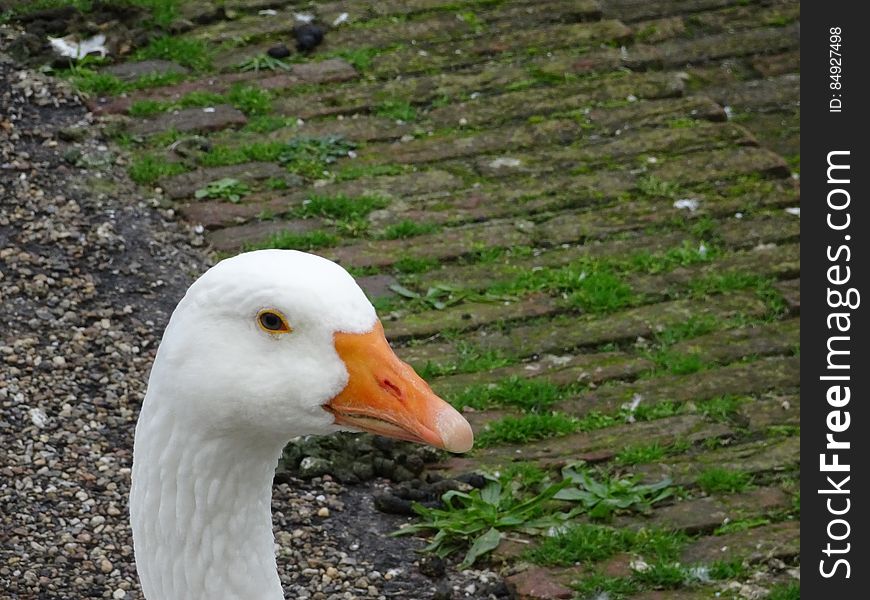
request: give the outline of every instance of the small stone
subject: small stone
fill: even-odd
[[[284,44],[280,44],[275,46],[271,47],[267,50],[267,54],[271,57],[276,59],[280,59],[288,57],[291,53],[290,49]]]
[[[325,518],[330,516],[330,512],[329,508],[325,507],[321,507],[317,512],[317,516]]]

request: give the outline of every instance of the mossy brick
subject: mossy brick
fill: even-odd
[[[734,435],[732,429],[721,423],[710,423],[696,415],[682,415],[655,420],[615,425],[610,427],[527,443],[520,446],[512,445],[499,445],[475,450],[473,456],[475,460],[485,465],[507,464],[516,460],[535,461],[547,465],[557,465],[575,461],[589,455],[594,455],[598,461],[612,459],[622,448],[644,444],[656,443],[667,446],[681,439],[692,443]]]
[[[497,181],[506,162],[510,162],[511,158],[490,155],[480,161],[475,160],[481,173],[485,174],[491,182],[477,183],[462,191],[447,196],[415,199],[396,207],[392,213],[383,215],[379,220],[382,226],[405,220],[454,225],[472,221],[479,221],[515,216],[529,216],[538,213],[547,213],[567,209],[598,206],[612,201],[631,189],[633,183],[631,174],[624,171],[605,171],[592,174],[571,175],[555,173],[545,178],[532,175],[519,180],[515,178],[508,182]],[[452,166],[451,162],[442,162],[437,165],[448,170]]]
[[[489,370],[484,373],[467,373],[434,378],[430,383],[439,394],[455,393],[473,385],[516,377],[526,379],[541,379],[558,385],[581,384],[599,385],[607,381],[618,379],[631,379],[644,372],[653,368],[654,364],[649,359],[620,352],[598,352],[589,354],[545,355],[536,360]]]
[[[245,197],[243,203],[230,203],[223,200],[204,200],[185,202],[179,205],[178,209],[182,216],[189,222],[201,225],[208,230],[212,230],[244,223],[264,214],[278,215],[283,214],[292,206],[285,198],[275,194],[259,194]]]
[[[741,113],[740,120],[742,125],[753,131],[762,146],[783,156],[800,158],[800,140],[801,136],[800,119],[800,109],[793,105],[792,110],[779,111],[773,105],[770,110],[762,110]]]
[[[507,256],[494,262],[474,263],[465,265],[455,264],[443,265],[438,269],[410,277],[407,283],[417,289],[424,290],[437,285],[459,286],[464,289],[483,290],[501,279],[505,279],[526,271],[564,266],[574,261],[586,258],[612,258],[640,252],[647,253],[656,253],[680,246],[689,237],[683,232],[662,232],[655,234],[634,233],[623,239],[609,240],[597,240],[583,245],[570,245],[539,249],[531,256]]]
[[[710,496],[675,502],[655,509],[648,517],[640,521],[635,517],[626,516],[615,518],[613,525],[618,528],[639,526],[654,527],[683,531],[691,535],[709,533],[727,522],[741,519],[770,517],[791,507],[793,497],[778,487],[763,487],[743,493]]]
[[[610,0],[604,7],[604,16],[610,18],[618,18],[630,22],[679,14],[689,14],[738,4],[741,0],[660,0],[654,3],[643,0]]]
[[[199,189],[204,187],[209,183],[220,179],[229,178],[237,179],[245,183],[273,178],[286,180],[291,186],[300,184],[297,179],[278,164],[265,162],[253,162],[243,164],[220,167],[201,169],[169,177],[159,181],[159,185],[171,199],[180,199],[190,197]]]
[[[760,174],[775,177],[789,177],[791,172],[788,166],[780,156],[763,148],[742,147],[734,149],[725,149],[694,153],[670,161],[649,165],[649,171],[660,179],[686,184],[725,178],[735,178],[741,175]]]
[[[676,354],[697,355],[706,362],[726,363],[748,356],[767,356],[781,354],[786,354],[799,345],[800,339],[800,319],[788,319],[783,321],[778,321],[716,332],[681,341],[669,347],[669,351]]]
[[[236,226],[232,226],[207,233],[206,239],[215,250],[224,252],[241,250],[247,245],[263,242],[273,235],[284,232],[289,232],[301,234],[313,231],[322,227],[322,222],[317,219],[298,219],[294,220],[256,221]]]
[[[773,55],[765,55],[751,58],[751,62],[752,68],[756,70],[762,77],[772,77],[800,71],[800,50],[793,50]]]
[[[637,98],[673,98],[683,94],[684,86],[680,78],[670,73],[643,73],[544,87],[538,87],[495,95],[482,94],[474,99],[435,108],[426,113],[427,119],[437,126],[464,126],[473,127],[510,120],[586,108],[605,101],[622,100],[630,96]]]
[[[562,304],[549,297],[535,294],[513,302],[469,302],[445,309],[406,314],[387,328],[388,336],[397,340],[407,337],[427,337],[444,330],[464,330],[490,324],[559,313],[566,310]],[[624,281],[633,291],[643,294],[647,302],[665,298],[674,287],[683,288],[698,278],[729,273],[753,272],[760,276],[790,275],[799,270],[799,259],[796,245],[781,252],[760,250],[728,256],[711,263],[703,263],[681,268],[659,275],[628,276]],[[736,357],[754,354],[772,354],[787,351],[795,344],[795,340],[787,336],[787,329],[782,327],[781,335],[776,337],[766,347],[762,340],[753,340],[750,334],[745,335],[743,344],[738,343],[742,336],[735,335],[731,353],[746,349],[747,353]],[[702,353],[704,346],[698,345],[693,352]],[[722,360],[734,354],[723,353]],[[713,340],[703,340],[705,344]]]
[[[680,561],[686,564],[701,563],[711,563],[717,561],[743,560],[752,563],[761,563],[772,559],[791,560],[800,554],[800,523],[796,521],[785,521],[729,534],[702,538],[689,544],[682,553]]]
[[[402,122],[395,119],[371,115],[356,115],[352,118],[344,118],[340,115],[336,119],[309,121],[294,129],[293,135],[313,137],[339,136],[357,142],[375,142],[397,140],[404,136],[412,134],[419,128],[412,123]],[[274,138],[280,138],[282,134],[274,131],[269,137]]]
[[[700,12],[689,15],[686,19],[693,31],[701,31],[705,34],[714,34],[727,33],[755,28],[764,25],[784,26],[798,20],[800,16],[800,7],[799,2],[776,2],[774,3],[750,3],[727,7],[715,10]]]
[[[534,10],[530,10],[528,5],[507,4],[475,12],[476,22],[459,18],[456,11],[440,11],[414,20],[399,20],[380,24],[376,27],[352,27],[340,28],[326,38],[325,48],[385,47],[413,40],[418,45],[494,35],[516,27],[516,22],[521,20],[526,27],[542,26],[551,23],[567,23],[597,20],[601,13],[600,5],[595,0],[550,0],[537,3]]]
[[[386,298],[392,298],[397,296],[396,292],[391,289],[400,282],[392,275],[381,274],[358,277],[355,278],[356,282],[365,293],[367,297],[371,300]]]
[[[623,58],[623,63],[628,67],[634,69],[661,68],[673,68],[695,63],[702,63],[714,60],[751,55],[780,52],[797,48],[799,44],[799,25],[791,25],[784,27],[775,27],[759,28],[708,36],[687,40],[680,39],[667,41],[656,45],[639,44],[627,50]]]
[[[794,73],[790,73],[783,75],[759,80],[743,81],[725,86],[705,88],[704,92],[721,104],[730,106],[735,109],[755,112],[765,110],[781,112],[798,107],[800,102],[800,74]]]
[[[780,292],[788,308],[790,314],[795,315],[800,314],[800,278],[796,279],[793,279],[775,284],[775,288]]]
[[[280,216],[302,206],[306,199],[313,195],[329,197],[340,196],[360,197],[365,196],[380,196],[390,200],[400,200],[405,196],[440,197],[463,185],[461,180],[444,171],[431,170],[394,176],[365,177],[350,181],[332,183],[312,188],[291,187],[287,190],[254,194],[245,197],[241,203],[236,204],[212,200],[204,200],[184,203],[178,208],[189,221],[201,224],[208,229],[215,229],[225,226],[243,223],[262,215]],[[291,179],[291,185],[295,177],[285,172],[281,180]]]
[[[306,84],[328,83],[346,81],[356,78],[359,74],[346,60],[335,58],[317,62],[293,64],[288,72],[279,74],[250,72],[222,74],[132,93],[126,96],[114,98],[94,98],[89,103],[89,108],[96,113],[102,114],[126,112],[135,101],[146,100],[169,102],[177,101],[188,94],[195,92],[205,92],[219,94],[227,93],[234,85],[250,85],[262,89],[278,90]]]
[[[221,18],[225,15],[224,8],[229,2],[219,5],[209,0],[189,0],[182,3],[176,8],[179,18],[190,23],[203,24],[207,24],[215,21]]]
[[[656,332],[685,321],[691,317],[724,320],[738,315],[759,316],[766,312],[766,306],[752,294],[741,292],[717,296],[714,302],[685,299],[632,308],[606,315],[564,316],[545,322],[523,324],[491,330],[480,330],[463,335],[460,339],[482,350],[500,351],[509,356],[524,357],[562,351],[651,336]],[[448,362],[455,352],[456,342],[426,344],[402,348],[398,351],[404,360],[420,365],[430,361],[441,363]]]
[[[796,276],[800,271],[799,244],[789,244],[784,246],[765,247],[728,254],[709,262],[704,262],[677,268],[663,273],[638,275],[627,278],[627,282],[634,292],[653,298],[665,295],[669,292],[684,289],[694,281],[708,277],[719,277],[730,274],[737,275],[752,273],[758,277],[787,278]]]
[[[626,233],[622,239],[591,240],[586,243],[536,249],[532,256],[521,255],[517,256],[508,255],[494,262],[443,265],[435,270],[407,277],[405,283],[415,289],[424,290],[437,285],[447,285],[464,289],[482,290],[501,280],[509,278],[528,270],[560,267],[581,259],[616,259],[638,253],[654,254],[681,247],[688,242],[694,243],[694,237],[687,231],[664,231],[650,232],[634,231]],[[733,218],[716,222],[716,236],[728,248],[754,248],[762,244],[782,244],[796,240],[800,234],[799,220],[791,218],[749,218],[737,219]],[[759,257],[768,256],[767,251],[778,257],[783,250],[764,246],[758,249]]]
[[[770,427],[800,427],[800,393],[772,393],[761,398],[741,404],[738,411],[738,419],[750,432],[767,432]]]
[[[335,118],[319,119],[307,121],[301,119],[287,126],[266,133],[251,131],[232,132],[234,134],[212,137],[214,143],[223,143],[229,147],[261,142],[265,139],[282,141],[300,137],[321,138],[331,136],[338,136],[356,142],[372,142],[396,140],[406,135],[411,135],[420,129],[415,125],[380,116],[359,114],[351,116],[339,115]]]
[[[670,16],[665,17],[636,22],[631,24],[635,41],[651,44],[657,43],[683,35],[686,31],[686,26],[685,19],[681,16]]]
[[[543,567],[532,567],[505,577],[504,581],[511,598],[518,600],[558,600],[574,598],[576,594],[574,590],[566,584],[573,578],[565,569],[554,569]]]
[[[617,411],[625,404],[639,399],[639,406],[648,407],[665,402],[675,402],[680,403],[697,402],[725,395],[744,396],[761,394],[773,390],[797,389],[800,383],[799,360],[795,357],[774,356],[747,362],[739,362],[686,375],[662,375],[639,380],[631,383],[619,383],[581,392],[576,398],[559,403],[555,408],[571,415],[582,416],[594,411],[610,413]]]
[[[721,105],[704,96],[696,95],[684,98],[674,99],[639,101],[624,107],[612,108],[594,108],[586,116],[587,120],[598,129],[608,134],[644,127],[659,126],[680,119],[705,120],[719,122],[727,120],[726,114]]]
[[[553,217],[536,224],[526,222],[523,226],[524,236],[511,235],[502,239],[484,234],[488,238],[487,246],[500,248],[509,247],[514,244],[533,244],[543,246],[554,246],[579,242],[590,243],[605,236],[665,224],[674,219],[698,218],[702,216],[721,217],[752,208],[787,206],[794,204],[797,191],[793,181],[789,180],[781,185],[772,184],[769,188],[754,190],[750,189],[738,197],[721,198],[713,194],[694,215],[674,207],[670,201],[665,205],[638,200],[584,211],[564,211]],[[370,242],[344,250],[340,256],[341,260],[362,262],[361,266],[389,266],[401,258],[400,247],[406,247],[406,243],[402,241],[391,244]],[[435,243],[431,259],[459,258],[474,249],[473,245],[463,244],[447,249],[439,242],[445,231],[428,237],[422,236],[416,240],[424,244]],[[755,169],[741,149],[731,153],[705,153],[709,159],[719,160],[721,165],[733,159],[736,164]],[[518,226],[506,220],[462,226],[463,235],[471,239],[477,229],[500,227],[510,229]],[[415,247],[408,250],[416,258],[426,258],[426,252]],[[704,170],[694,175],[702,179]],[[688,162],[701,152],[687,157]],[[695,162],[702,163],[702,158],[694,158]],[[719,174],[711,168],[712,177]],[[421,213],[419,217],[422,221],[426,215]]]
[[[247,122],[247,118],[244,113],[226,103],[210,107],[200,107],[178,110],[161,114],[149,119],[134,121],[128,131],[135,135],[149,136],[167,131],[176,131],[181,133],[192,132],[209,132],[224,129],[244,126]]]
[[[529,243],[529,235],[514,223],[506,222],[492,222],[473,227],[460,227],[437,233],[417,236],[412,245],[406,240],[376,240],[363,242],[325,251],[328,257],[339,262],[343,265],[361,267],[377,266],[381,267],[390,265],[404,258],[440,260],[456,258],[482,247],[506,245],[525,245]]]
[[[514,301],[496,300],[489,302],[467,302],[440,310],[432,310],[407,314],[396,321],[386,321],[385,328],[388,339],[393,340],[420,337],[427,337],[446,330],[459,331],[471,329],[497,321],[508,321],[553,315],[564,310],[556,299],[542,294],[533,294]]]
[[[543,28],[516,29],[510,33],[498,34],[482,39],[431,45],[424,48],[411,47],[379,55],[373,61],[372,71],[377,77],[385,78],[403,74],[440,69],[454,69],[483,62],[489,58],[506,52],[519,51],[535,46],[551,49],[578,45],[625,41],[630,37],[630,29],[617,20],[604,20],[595,23],[561,24]]]
[[[472,90],[482,93],[503,91],[505,87],[527,76],[526,68],[505,64],[499,64],[480,71],[462,72],[443,72],[406,77],[396,80],[357,83],[353,85],[321,87],[313,91],[277,100],[275,106],[278,113],[305,119],[320,116],[366,112],[385,99],[401,99],[416,104],[423,104],[437,98],[447,98],[462,97]]]
[[[750,132],[741,126],[728,123],[712,123],[703,121],[690,128],[662,128],[629,130],[617,136],[573,145],[568,148],[559,148],[542,152],[539,161],[535,166],[538,171],[568,169],[591,165],[604,161],[626,162],[630,158],[645,154],[656,156],[667,156],[691,153],[696,151],[739,146],[756,146],[757,142]]]
[[[189,73],[189,69],[171,61],[163,60],[144,60],[120,63],[104,68],[100,72],[116,77],[120,80],[130,82],[146,76],[173,74],[185,75]]]
[[[724,244],[734,247],[755,247],[761,244],[776,243],[783,243],[798,240],[800,232],[800,220],[790,215],[762,215],[755,217],[748,217],[729,219],[725,225],[717,229],[716,235]],[[795,189],[785,189],[782,194],[792,199],[794,203],[799,203],[799,196]]]
[[[530,67],[535,68],[540,75],[552,78],[569,78],[580,75],[600,74],[614,71],[622,67],[623,53],[620,48],[615,48],[607,46],[592,50],[585,49],[556,51],[541,57],[535,57],[529,63]]]
[[[358,162],[362,164],[415,164],[447,160],[490,152],[524,148],[541,145],[568,144],[582,136],[582,128],[575,120],[550,120],[542,123],[498,128],[460,137],[441,135],[392,144],[372,144],[359,151]]]
[[[730,445],[716,450],[671,458],[666,462],[637,465],[636,470],[647,481],[658,481],[665,477],[670,477],[675,485],[690,486],[695,484],[699,475],[710,468],[717,468],[741,472],[751,475],[773,474],[796,471],[800,463],[800,440],[798,436],[777,439],[773,438]]]

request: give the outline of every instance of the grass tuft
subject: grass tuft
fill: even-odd
[[[404,220],[397,223],[387,226],[381,236],[384,239],[405,239],[416,236],[436,232],[439,228],[437,225],[429,223],[419,223],[415,221],[408,220]]]
[[[149,45],[137,51],[134,55],[135,60],[156,59],[170,60],[198,72],[205,72],[211,70],[212,62],[212,50],[205,41],[171,35],[166,35],[150,41]]]
[[[703,491],[709,494],[713,493],[722,492],[739,493],[747,490],[752,485],[752,477],[747,473],[720,467],[711,467],[702,472],[698,477],[697,484]]]

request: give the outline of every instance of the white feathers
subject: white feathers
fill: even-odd
[[[683,198],[677,200],[673,203],[673,207],[679,209],[687,210],[690,212],[695,212],[698,208],[700,204],[700,200],[693,198]]]
[[[333,416],[321,407],[345,387],[349,378],[346,366],[334,347],[335,332],[367,333],[376,325],[376,312],[352,277],[340,266],[319,256],[287,250],[265,250],[243,254],[218,263],[192,284],[170,319],[154,364],[136,430],[130,503],[137,568],[148,600],[184,600],[214,598],[225,600],[278,600],[284,598],[276,570],[270,512],[271,482],[284,443],[295,436],[338,432]],[[257,314],[266,307],[282,312],[293,331],[274,335],[257,327]]]
[[[75,36],[67,36],[63,38],[56,38],[49,36],[48,39],[51,46],[59,56],[80,59],[91,54],[98,54],[102,57],[106,56],[108,51],[105,45],[106,38],[104,34],[99,34],[91,38],[85,40],[77,41]]]

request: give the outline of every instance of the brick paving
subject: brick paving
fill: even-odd
[[[96,111],[125,114],[139,101],[173,101],[193,92],[225,93],[240,83],[270,92],[271,115],[286,119],[265,133],[250,128],[256,117],[225,104],[123,119],[127,133],[140,139],[132,154],[154,152],[176,165],[176,173],[154,182],[187,220],[203,225],[213,247],[224,254],[272,242],[283,231],[297,235],[285,244],[307,250],[311,234],[327,234],[314,250],[352,269],[382,308],[387,334],[405,360],[433,373],[432,385],[445,395],[514,377],[571,386],[572,394],[551,408],[570,415],[615,415],[634,398],[647,408],[670,402],[684,408],[679,414],[516,445],[494,443],[444,465],[447,469],[493,468],[520,459],[551,467],[582,459],[609,465],[622,448],[635,444],[686,442],[680,452],[657,463],[624,468],[651,481],[666,474],[686,489],[686,498],[660,506],[649,517],[618,517],[615,526],[661,525],[695,535],[683,553],[685,563],[743,559],[776,582],[799,560],[799,510],[794,510],[799,449],[799,212],[799,158],[799,4],[788,0],[754,3],[731,0],[573,0],[564,2],[397,0],[305,4],[326,23],[346,11],[350,22],[329,32],[322,47],[287,71],[239,72],[238,63],[289,37],[293,4],[285,1],[227,0],[222,14],[205,2],[184,7],[193,26],[179,36],[213,44],[215,72],[190,74],[185,82],[92,101]],[[290,171],[276,159],[216,164],[206,151],[179,160],[160,137],[172,128],[176,140],[195,133],[222,148],[241,151],[253,144],[339,136],[356,147],[318,173]],[[569,598],[584,569],[532,567],[519,560],[508,542],[495,553],[521,598]],[[611,269],[628,299],[618,306],[571,301],[572,285],[516,284],[541,271],[576,267]],[[357,198],[376,195],[383,204],[351,223],[333,216],[304,213],[311,196]],[[750,473],[756,487],[737,493],[702,493],[697,486],[699,474],[714,464]],[[684,334],[666,349],[673,355],[698,359],[697,367],[683,373],[656,362],[654,353],[669,333],[696,321],[706,328]],[[250,192],[238,202],[194,198],[196,191],[226,176],[242,181]],[[692,600],[712,597],[722,589],[710,583],[696,588],[643,592],[636,600]],[[478,434],[505,416],[523,416],[520,407],[495,407],[467,413]],[[724,419],[708,416],[696,406],[720,397],[739,398],[739,408]],[[186,72],[179,64],[151,61],[116,73]],[[396,294],[396,283],[424,297],[433,289],[451,297],[446,307]],[[723,522],[763,517],[760,527],[715,536]],[[501,364],[461,362],[468,350],[501,359]],[[675,265],[662,258],[680,251],[695,258]],[[411,223],[405,236],[390,240],[393,228]],[[257,13],[266,5],[279,13],[274,18]]]

